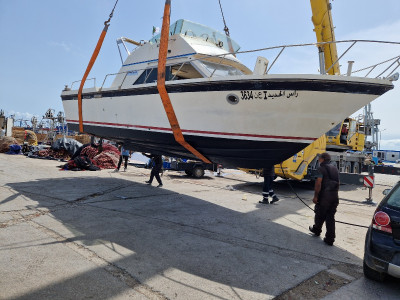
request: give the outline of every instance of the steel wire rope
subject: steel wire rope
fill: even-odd
[[[303,201],[294,189],[290,183],[287,177],[286,176],[285,172],[283,168],[282,163],[280,164],[281,168],[282,172],[283,172],[284,178],[287,183],[292,191],[301,202],[307,207],[314,212],[315,212],[315,209],[311,208],[308,204]],[[345,222],[343,221],[335,220],[336,223],[339,223],[352,226],[364,228],[369,228],[369,226],[362,225]]]
[[[226,34],[229,37],[230,36],[229,29],[226,24],[222,7],[220,0],[218,0],[219,2],[219,4],[220,8],[223,21],[224,25],[224,30]]]

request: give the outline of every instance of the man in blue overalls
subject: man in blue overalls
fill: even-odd
[[[117,167],[114,171],[114,172],[118,172],[121,166],[123,159],[124,161],[124,172],[126,172],[128,164],[128,160],[131,153],[131,151],[124,149],[125,148],[121,146],[119,147],[118,147],[121,153],[119,160],[118,166]]]

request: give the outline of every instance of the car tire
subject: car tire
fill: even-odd
[[[205,173],[203,168],[199,166],[195,166],[197,167],[194,167],[192,171],[193,175],[193,177],[198,178],[202,178],[204,176],[204,172]]]
[[[363,264],[363,268],[364,276],[372,280],[381,282],[384,281],[385,277],[385,274],[377,271],[367,266],[367,265],[364,260]]]
[[[346,162],[344,166],[344,172],[347,173],[352,173],[352,169],[351,162]]]
[[[353,166],[353,173],[358,174],[362,173],[361,172],[360,168],[360,164],[357,162],[355,162]]]

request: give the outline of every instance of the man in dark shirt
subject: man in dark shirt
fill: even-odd
[[[324,240],[325,243],[332,246],[335,239],[335,215],[337,207],[339,203],[338,190],[339,192],[339,173],[336,165],[331,163],[331,156],[327,153],[322,153],[319,159],[320,167],[318,168],[319,174],[315,182],[314,195],[313,201],[315,204],[315,216],[314,225],[309,227],[309,229],[314,235],[319,236],[321,233],[324,221],[326,225],[326,234]]]
[[[162,169],[163,163],[162,156],[160,155],[148,155],[144,153],[142,154],[150,158],[151,158],[153,165],[151,172],[149,181],[146,181],[146,183],[151,185],[154,177],[155,177],[159,184],[157,187],[162,187],[163,185],[161,180],[160,175],[159,175]]]

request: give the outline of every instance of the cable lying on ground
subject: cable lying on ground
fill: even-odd
[[[287,182],[290,188],[295,195],[304,205],[310,209],[315,212],[315,210],[302,200],[298,194],[296,192],[290,183],[288,179],[285,174],[282,164],[281,165],[281,169],[283,173],[285,181]],[[339,223],[352,226],[364,228],[369,228],[369,226],[362,225],[345,222],[341,221],[335,220],[336,223]]]

